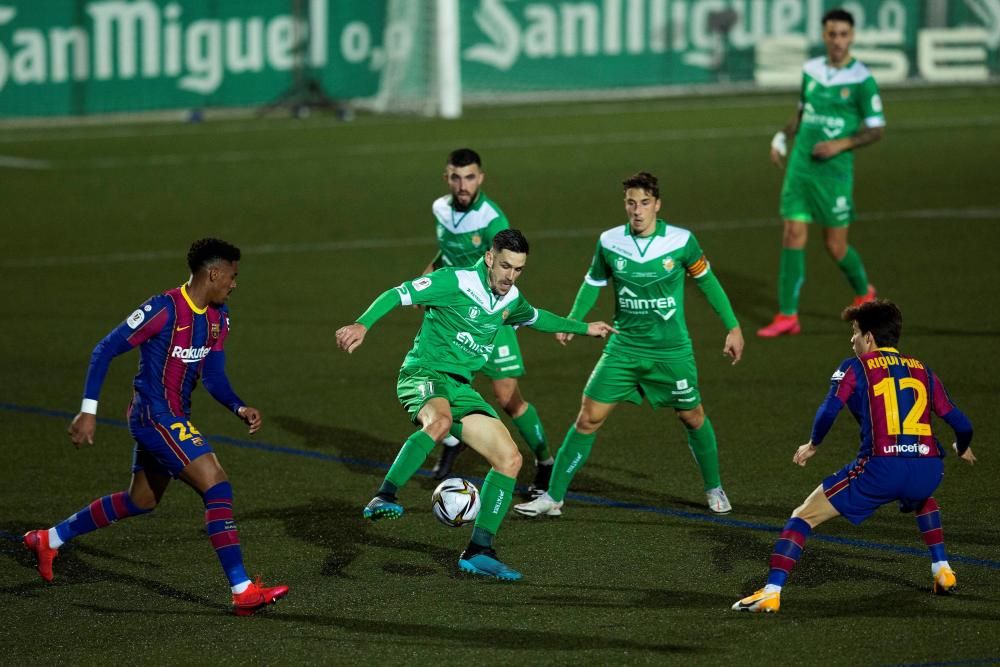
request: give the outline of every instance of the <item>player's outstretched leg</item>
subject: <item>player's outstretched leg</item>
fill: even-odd
[[[404,512],[403,507],[396,501],[396,493],[420,468],[435,445],[434,439],[423,431],[416,431],[407,439],[390,468],[377,494],[366,506],[363,511],[363,516],[372,521],[399,518]]]
[[[564,499],[573,477],[590,456],[597,433],[584,434],[578,431],[574,423],[569,430],[555,458],[553,469],[547,492],[542,494],[530,502],[519,504],[514,507],[515,512],[523,516],[533,517],[540,516],[561,516]]]
[[[788,577],[801,555],[805,542],[812,530],[810,524],[796,516],[788,520],[775,545],[770,561],[770,569],[766,585],[751,595],[743,598],[731,606],[732,610],[756,613],[774,613],[780,610],[780,593]]]
[[[459,558],[459,569],[466,573],[497,578],[503,580],[514,581],[522,579],[522,574],[500,561],[493,547],[494,538],[502,521],[511,505],[516,479],[492,469],[485,478],[481,495],[482,507],[475,522],[471,541]]]
[[[779,269],[778,290],[779,311],[770,324],[758,330],[757,335],[761,337],[776,337],[784,335],[795,335],[800,333],[801,329],[797,315],[800,291],[805,278],[805,249],[784,247],[781,252]]]
[[[254,583],[250,580],[244,565],[237,527],[233,513],[233,495],[231,485],[227,480],[214,485],[202,494],[205,511],[205,521],[206,531],[231,587],[232,595],[232,607],[235,615],[244,616],[251,615],[288,594],[288,586],[265,587],[258,578]]]
[[[718,514],[727,514],[733,510],[731,504],[722,488],[719,467],[717,439],[711,422],[706,415],[702,424],[698,429],[686,428],[689,447],[697,463],[703,480],[707,504],[712,512]]]
[[[35,553],[37,560],[37,568],[40,575],[46,582],[54,579],[53,562],[58,554],[58,549],[66,542],[80,535],[108,526],[117,521],[129,517],[147,513],[152,510],[140,508],[133,503],[127,490],[107,495],[94,501],[52,528],[30,531],[24,535],[24,546]]]
[[[932,564],[933,592],[937,594],[948,594],[954,591],[957,585],[956,577],[948,562],[943,539],[943,533],[940,515],[939,506],[934,498],[930,496],[916,511],[916,521],[922,537],[930,552]]]

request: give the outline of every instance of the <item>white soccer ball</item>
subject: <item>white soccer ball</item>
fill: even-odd
[[[460,478],[447,478],[434,491],[432,495],[432,510],[437,519],[449,527],[459,527],[474,521],[480,509],[480,499],[479,492],[476,486],[467,480]]]

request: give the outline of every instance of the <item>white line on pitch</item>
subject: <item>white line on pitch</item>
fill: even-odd
[[[0,155],[0,168],[24,169],[29,170],[42,170],[51,168],[49,162],[41,160],[23,158],[12,156]]]
[[[375,238],[332,241],[307,241],[291,243],[276,243],[242,247],[243,253],[248,256],[334,252],[418,246],[433,246],[432,234],[418,237]],[[175,261],[178,257],[178,250],[157,250],[141,252],[122,252],[97,255],[25,257],[0,261],[0,269],[33,268],[165,260]],[[901,211],[876,211],[859,215],[857,219],[886,222],[929,219],[977,221],[1000,219],[1000,208],[970,207],[964,208],[921,209]],[[695,232],[728,231],[771,227],[780,228],[780,220],[775,216],[766,218],[693,222],[684,225]],[[607,228],[544,229],[531,232],[531,239],[560,240],[595,236]]]

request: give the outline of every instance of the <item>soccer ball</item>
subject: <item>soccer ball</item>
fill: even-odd
[[[432,510],[436,518],[444,524],[450,527],[459,527],[474,521],[480,509],[480,501],[479,492],[476,486],[467,480],[460,478],[450,478],[443,481],[434,491],[432,495]]]

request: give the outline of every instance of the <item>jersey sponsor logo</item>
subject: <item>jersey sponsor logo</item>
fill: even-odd
[[[626,287],[622,287],[618,295],[618,305],[620,310],[636,314],[656,313],[665,321],[671,319],[676,312],[676,300],[672,297],[661,297],[648,299],[644,298],[639,298],[637,294]]]
[[[204,359],[211,351],[211,347],[192,347],[184,348],[180,346],[175,346],[171,352],[171,357],[179,359],[186,364],[197,363]]]
[[[909,443],[911,444],[898,444],[886,445],[882,447],[882,451],[886,454],[917,454],[924,456],[930,454],[930,446],[926,444]]]
[[[134,330],[144,321],[145,315],[142,309],[137,309],[127,318],[126,322],[129,327]]]
[[[475,306],[471,306],[468,311],[468,319],[473,320],[477,318],[481,312],[479,308]]]
[[[456,341],[461,348],[474,355],[482,356],[486,360],[491,355],[494,347],[493,344],[478,344],[469,332],[461,331],[456,334]]]
[[[421,291],[431,286],[432,282],[431,277],[425,276],[412,281],[412,285],[415,291]]]

